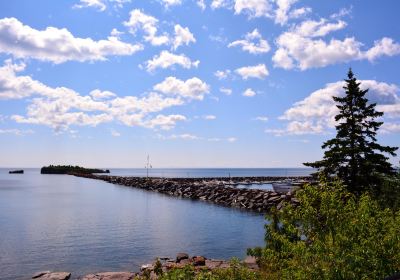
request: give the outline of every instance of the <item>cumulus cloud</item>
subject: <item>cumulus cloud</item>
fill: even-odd
[[[257,93],[250,88],[246,89],[243,93],[243,96],[248,97],[254,97],[256,94]]]
[[[113,92],[96,89],[85,96],[71,89],[64,87],[50,87],[28,76],[18,74],[26,69],[24,64],[14,64],[9,59],[4,66],[0,67],[0,99],[27,99],[29,103],[26,115],[13,115],[9,118],[19,123],[25,123],[49,126],[57,132],[68,130],[70,126],[96,126],[103,123],[117,121],[129,126],[140,126],[153,129],[172,129],[177,122],[186,120],[185,116],[174,114],[168,115],[158,114],[154,116],[153,114],[160,112],[167,108],[183,105],[193,100],[202,100],[205,94],[209,92],[209,86],[196,77],[183,81],[170,77],[153,87],[156,92],[146,93],[143,97],[131,96],[118,97]]]
[[[130,16],[129,20],[123,23],[127,28],[128,26],[129,31],[132,35],[136,35],[137,31],[143,31],[145,35],[144,36],[144,40],[155,46],[158,46],[170,43],[170,39],[167,34],[157,35],[158,31],[158,19],[150,15],[145,14],[145,13],[138,9],[135,9],[130,12]]]
[[[254,78],[263,79],[267,76],[269,75],[269,73],[265,65],[266,64],[258,64],[260,65],[252,66],[242,67],[235,70],[235,72],[241,76],[242,78],[246,80],[250,78]]]
[[[340,81],[327,84],[324,88],[314,91],[306,98],[296,103],[282,114],[279,119],[285,121],[289,121],[285,129],[269,129],[266,131],[277,135],[290,134],[318,134],[327,132],[337,124],[334,118],[338,113],[338,109],[332,98],[334,96],[343,96],[344,92],[343,88],[345,81]],[[377,103],[376,109],[385,113],[384,117],[388,119],[400,117],[400,102],[399,89],[397,85],[380,82],[373,80],[360,80],[362,89],[369,89],[366,97],[373,103]]]
[[[311,12],[311,8],[307,7],[303,7],[291,10],[291,7],[299,0],[277,0],[276,2],[277,8],[275,11],[274,19],[275,17],[275,23],[282,25],[286,24],[289,19],[298,18],[307,14]]]
[[[195,40],[194,36],[187,27],[183,27],[178,24],[174,26],[175,36],[173,43],[173,49],[176,50],[179,46],[184,45],[188,46],[191,42],[195,43],[196,42],[196,38]]]
[[[176,65],[180,65],[182,67],[186,69],[191,69],[189,68],[195,67],[197,68],[200,62],[199,60],[193,61],[189,58],[183,54],[174,54],[167,51],[161,51],[160,55],[155,55],[152,59],[147,61],[146,64],[146,69],[148,72],[152,72],[158,68],[160,68],[164,69],[172,67]]]
[[[245,35],[245,39],[232,42],[228,45],[229,48],[238,46],[242,48],[243,51],[246,51],[252,54],[258,54],[267,53],[270,49],[270,47],[267,41],[263,39],[261,35],[258,30],[259,29],[255,29],[251,32],[250,32]]]
[[[22,24],[17,18],[5,18],[0,20],[0,52],[10,54],[17,58],[32,58],[45,61],[50,61],[57,64],[72,60],[82,62],[87,61],[106,60],[106,56],[124,56],[131,55],[138,51],[144,48],[139,44],[134,45],[122,42],[116,37],[109,37],[105,40],[94,41],[90,38],[80,38],[74,37],[66,28],[60,29],[53,27],[48,27],[44,30],[37,30]]]
[[[209,93],[209,85],[204,82],[196,77],[183,81],[174,77],[167,77],[164,81],[154,86],[153,89],[162,93],[175,96],[198,100],[203,100],[205,95],[205,94]]]
[[[235,12],[235,14],[239,14],[243,13],[248,14],[249,17],[259,17],[269,15],[271,14],[272,7],[268,0],[235,0],[234,8]]]
[[[342,40],[332,39],[329,41],[325,41],[321,38],[332,32],[345,28],[347,24],[341,20],[331,22],[325,19],[318,20],[320,21],[308,20],[303,22],[280,35],[276,41],[277,49],[272,59],[275,67],[279,67],[285,69],[299,68],[301,70],[305,70],[311,68],[323,67],[328,65],[357,60],[367,59],[372,61],[381,56],[392,56],[400,54],[400,44],[395,42],[390,38],[384,38],[375,42],[374,46],[367,51],[362,50],[363,44],[352,37],[348,37]]]

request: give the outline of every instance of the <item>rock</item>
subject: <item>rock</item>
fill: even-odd
[[[259,269],[257,262],[256,263],[256,258],[252,256],[247,256],[243,262],[248,268],[253,269]]]
[[[102,273],[90,274],[83,277],[82,280],[132,280],[135,278],[136,274],[131,272],[104,272]]]
[[[145,264],[143,265],[142,265],[140,269],[141,271],[148,270],[152,270],[154,269],[154,265],[152,264]]]
[[[205,261],[205,265],[208,269],[212,270],[213,269],[219,268],[224,262],[223,260],[214,260],[210,259],[212,260],[207,260]]]
[[[189,259],[182,259],[179,263],[179,264],[186,265],[191,264],[191,260]]]
[[[48,274],[52,272],[50,271],[43,271],[35,273],[32,277],[32,279],[35,279],[40,277],[46,274]]]
[[[192,258],[192,262],[194,266],[204,266],[205,264],[206,258],[202,256],[195,256]]]
[[[176,257],[176,261],[178,264],[181,260],[185,259],[189,259],[189,255],[185,253],[178,253]]]
[[[64,272],[54,272],[44,271],[42,272],[36,273],[32,278],[32,279],[49,280],[67,280],[70,278],[71,274],[72,273]]]

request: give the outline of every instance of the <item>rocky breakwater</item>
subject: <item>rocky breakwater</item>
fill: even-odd
[[[261,184],[284,179],[286,178],[268,177],[240,177],[228,179],[229,178],[154,178],[128,177],[101,175],[87,174],[75,174],[71,174],[73,175],[86,178],[102,180],[111,183],[160,193],[171,196],[195,200],[200,200],[228,207],[238,208],[263,213],[267,213],[273,206],[280,210],[285,202],[294,204],[298,203],[297,199],[289,192],[284,194],[275,192],[271,190],[240,188],[233,186],[242,183],[248,184],[252,183]],[[308,179],[307,177],[297,178],[303,180]]]

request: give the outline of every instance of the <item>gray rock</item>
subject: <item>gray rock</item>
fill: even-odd
[[[42,272],[36,273],[32,278],[32,279],[49,280],[67,280],[70,278],[71,274],[72,273],[64,272],[54,272],[44,271]]]
[[[131,272],[104,272],[102,273],[90,274],[83,277],[82,280],[132,280],[135,278],[136,274]]]
[[[178,264],[181,260],[185,259],[189,259],[189,255],[186,253],[178,253],[176,257],[176,261]]]

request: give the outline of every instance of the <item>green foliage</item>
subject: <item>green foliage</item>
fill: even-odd
[[[400,210],[400,174],[398,173],[392,176],[381,176],[380,181],[381,179],[381,183],[373,194],[375,198],[382,207],[391,209],[395,212]]]
[[[159,259],[157,258],[156,262],[155,263],[154,270],[155,274],[159,276],[163,274],[162,265]]]
[[[380,174],[393,174],[393,169],[384,153],[395,156],[396,147],[382,146],[377,143],[376,135],[379,128],[383,123],[376,120],[384,114],[375,110],[376,103],[368,103],[368,99],[364,97],[368,90],[361,90],[360,85],[350,69],[346,80],[345,93],[345,97],[333,97],[340,112],[334,117],[338,124],[336,127],[337,132],[336,137],[325,142],[322,147],[325,151],[324,156],[322,160],[310,163],[304,163],[305,165],[318,169],[320,174],[328,178],[332,176],[336,176],[341,179],[351,192],[359,194],[367,190],[372,190],[381,184],[379,180]]]
[[[345,190],[341,184],[335,183],[321,183],[318,187],[308,186],[297,192],[296,196],[300,202],[300,206],[287,205],[282,211],[273,211],[269,218],[272,222],[266,226],[266,244],[265,248],[250,249],[248,253],[257,257],[260,267],[270,279],[380,279],[400,271],[400,212],[394,212],[390,208],[383,209],[367,193],[358,198]]]
[[[41,168],[41,174],[66,174],[77,173],[82,174],[103,173],[109,173],[109,170],[96,169],[84,168],[79,166],[65,165],[59,165],[53,166],[55,165],[50,165]]]
[[[158,280],[255,280],[264,279],[259,272],[250,270],[240,263],[238,259],[232,259],[230,263],[230,267],[222,269],[215,269],[211,271],[204,269],[196,272],[194,267],[190,265],[185,266],[183,269],[174,269],[162,275]]]

